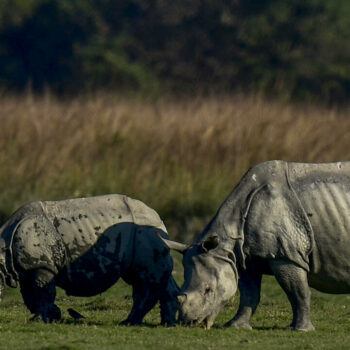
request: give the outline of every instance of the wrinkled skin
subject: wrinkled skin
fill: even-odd
[[[200,245],[192,245],[185,253],[183,259],[183,264],[185,267],[185,281],[179,299],[181,307],[181,322],[194,326],[203,322],[206,329],[208,329],[212,326],[216,317],[222,308],[232,297],[235,293],[237,288],[237,278],[235,270],[230,262],[225,261],[217,257],[209,252]]]
[[[178,306],[177,297],[179,289],[171,274],[173,263],[167,247],[157,238],[157,234],[163,237],[167,237],[165,226],[155,211],[139,201],[120,195],[109,195],[96,197],[75,199],[53,202],[33,202],[22,207],[1,227],[0,250],[0,294],[4,289],[5,283],[14,288],[19,283],[24,302],[33,315],[33,320],[41,320],[45,322],[53,322],[61,319],[61,311],[55,304],[56,286],[62,287],[68,295],[79,296],[92,296],[102,293],[117,282],[120,277],[133,287],[133,308],[123,324],[140,324],[147,313],[160,301],[162,324],[174,325]]]
[[[249,170],[222,205],[215,216],[191,247],[176,242],[168,241],[168,246],[183,253],[184,257],[185,282],[179,295],[180,309],[184,322],[192,325],[207,320],[207,327],[210,327],[217,314],[236,290],[237,280],[240,293],[240,304],[236,315],[225,325],[236,328],[251,329],[250,321],[260,301],[261,280],[263,274],[273,275],[285,292],[290,302],[293,313],[293,319],[288,329],[304,331],[314,330],[310,317],[310,286],[325,293],[350,293],[350,162],[317,164],[289,163],[281,161],[271,161],[255,166]],[[239,279],[236,274],[231,272],[229,260],[237,268]]]

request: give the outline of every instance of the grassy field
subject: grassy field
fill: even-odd
[[[123,193],[142,200],[160,213],[172,237],[188,242],[199,233],[240,178],[251,165],[270,159],[315,162],[350,160],[350,125],[349,110],[327,110],[316,106],[294,105],[265,100],[259,97],[229,96],[183,99],[165,98],[155,101],[137,97],[126,97],[111,95],[88,96],[60,102],[51,96],[36,97],[29,95],[0,97],[0,223],[23,203],[33,200],[49,200],[112,193]],[[159,309],[154,309],[146,318],[142,327],[124,327],[116,325],[126,317],[131,307],[130,288],[121,282],[104,294],[93,298],[71,298],[58,291],[58,304],[63,312],[63,323],[49,325],[29,323],[30,313],[25,309],[18,290],[10,290],[0,309],[0,349],[106,349],[110,348],[133,349],[145,348],[194,349],[324,349],[348,349],[350,342],[350,296],[330,296],[313,291],[312,306],[312,319],[317,332],[301,333],[283,330],[291,321],[291,311],[288,301],[272,278],[264,278],[262,300],[252,323],[256,330],[245,331],[220,328],[232,317],[237,306],[237,300],[232,302],[218,317],[215,327],[209,331],[179,327],[167,329],[159,326]],[[81,323],[74,323],[66,311],[70,306],[87,316]],[[182,272],[177,259],[176,278],[181,284]]]
[[[158,306],[147,315],[142,326],[131,327],[117,326],[128,314],[132,303],[130,287],[122,281],[100,296],[88,298],[79,298],[67,297],[62,290],[58,290],[57,305],[62,309],[63,319],[61,323],[53,324],[29,323],[30,314],[23,304],[18,290],[10,290],[0,309],[0,332],[1,336],[0,349],[142,349],[242,349],[349,349],[350,337],[350,296],[330,296],[313,291],[311,317],[317,331],[307,333],[291,331],[283,329],[291,322],[291,309],[286,297],[272,277],[264,277],[261,303],[252,320],[254,331],[239,330],[223,328],[224,323],[233,317],[237,307],[238,297],[220,313],[213,328],[208,331],[202,328],[190,328],[179,326],[168,328],[159,326],[160,319]],[[83,314],[86,318],[78,322],[73,321],[66,311],[70,306]],[[175,270],[175,278],[181,283],[181,269],[178,265]]]

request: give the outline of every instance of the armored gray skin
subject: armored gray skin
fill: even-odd
[[[289,328],[298,330],[307,331],[315,329],[310,320],[310,286],[325,293],[350,293],[350,162],[321,164],[288,163],[281,161],[269,161],[255,166],[249,170],[222,205],[215,216],[202,233],[190,247],[179,243],[168,241],[168,246],[184,253],[183,262],[185,273],[185,281],[179,296],[181,314],[184,322],[193,325],[204,322],[207,328],[211,327],[218,313],[234,294],[238,285],[240,292],[240,303],[237,315],[226,325],[238,328],[251,329],[250,320],[260,301],[261,278],[264,273],[274,275],[288,297],[293,311],[293,320]]]
[[[69,296],[91,296],[100,294],[117,282],[120,277],[133,286],[133,307],[124,324],[139,324],[147,312],[151,310],[158,300],[160,303],[162,324],[174,325],[178,303],[176,299],[179,289],[171,274],[173,263],[168,247],[158,239],[157,234],[167,238],[165,226],[156,212],[141,202],[122,195],[108,195],[95,197],[46,202],[34,202],[25,205],[12,215],[0,229],[0,292],[3,293],[6,284],[14,288],[19,284],[25,304],[34,315],[33,320],[41,319],[45,322],[52,322],[61,319],[61,312],[55,304],[56,286],[62,287]]]

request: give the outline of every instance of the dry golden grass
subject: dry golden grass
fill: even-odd
[[[38,199],[45,200],[110,193],[124,193],[142,200],[157,210],[163,217],[173,237],[180,234],[186,241],[191,238],[184,233],[198,233],[246,170],[253,164],[270,159],[282,159],[291,161],[320,162],[350,160],[350,119],[349,110],[338,111],[303,105],[295,106],[278,102],[267,101],[259,97],[229,96],[184,99],[164,98],[157,101],[148,100],[140,97],[125,97],[113,95],[87,96],[66,101],[59,101],[49,95],[41,97],[25,96],[0,97],[0,211],[6,216],[25,202]]]

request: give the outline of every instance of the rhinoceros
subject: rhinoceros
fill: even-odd
[[[172,275],[173,262],[167,246],[158,240],[157,234],[167,237],[166,229],[158,214],[140,201],[123,195],[114,194],[94,197],[72,199],[57,201],[39,201],[26,204],[13,214],[0,229],[0,290],[2,295],[6,284],[12,287],[19,285],[26,306],[34,315],[32,319],[47,322],[58,321],[61,317],[60,309],[55,305],[56,285],[67,291],[67,295],[78,296],[91,296],[100,294],[117,282],[120,277],[133,287],[133,307],[124,324],[139,324],[147,312],[160,300],[161,323],[171,325],[175,323],[178,304],[176,297],[179,289]]]
[[[168,246],[184,253],[183,261],[185,282],[178,297],[183,322],[194,325],[203,322],[207,328],[211,327],[218,313],[234,294],[238,286],[240,293],[240,303],[237,315],[225,325],[237,328],[251,329],[250,320],[260,301],[261,278],[263,274],[273,274],[286,293],[293,311],[293,319],[289,329],[307,331],[315,329],[310,320],[310,286],[325,293],[350,293],[350,162],[326,163],[322,164],[292,163],[281,161],[270,161],[253,166],[245,175],[221,206],[215,216],[191,246],[169,241]]]

